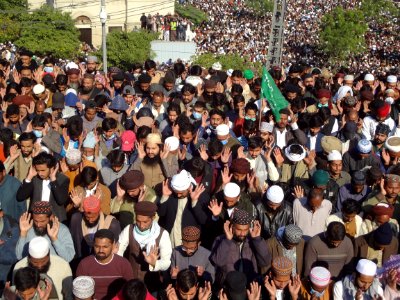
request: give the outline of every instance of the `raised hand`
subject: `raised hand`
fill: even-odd
[[[166,197],[170,197],[168,196],[172,195],[172,191],[170,187],[170,184],[168,179],[167,179],[163,181],[162,186],[162,195]]]
[[[50,296],[53,286],[50,280],[46,279],[45,280],[46,286],[44,290],[43,290],[39,287],[37,287],[37,291],[39,296],[39,299],[44,300],[48,300]]]
[[[64,142],[64,146],[65,150],[69,150],[68,149],[70,138],[67,131],[67,130],[66,126],[64,129],[63,127],[62,134]]]
[[[83,199],[82,198],[80,194],[74,189],[72,191],[71,189],[70,196],[71,200],[76,208],[80,207]]]
[[[251,188],[255,189],[256,187],[256,177],[254,171],[252,171],[246,175],[247,182],[249,186],[250,190]]]
[[[207,123],[208,117],[209,115],[207,110],[205,110],[206,111],[203,111],[201,120],[202,120],[201,125],[204,129],[207,125]]]
[[[224,231],[225,235],[228,240],[232,240],[233,236],[233,232],[231,224],[229,220],[227,220],[224,224]]]
[[[283,165],[285,159],[284,158],[280,149],[280,148],[277,147],[273,149],[273,155],[275,159],[277,166],[279,167]]]
[[[171,284],[169,284],[166,289],[167,299],[170,300],[178,300],[178,298],[176,292],[174,288]]]
[[[259,300],[261,295],[261,286],[255,281],[254,281],[250,283],[250,289],[247,290],[247,294],[248,300]]]
[[[29,114],[33,114],[35,110],[35,102],[33,101],[32,100],[29,104],[29,106],[27,110]]]
[[[192,202],[194,202],[198,201],[199,198],[202,193],[204,192],[205,188],[203,184],[199,184],[193,191],[193,187],[191,184],[189,191],[190,197]]]
[[[139,195],[138,198],[138,202],[144,201],[145,199],[146,186],[144,184],[140,189]]]
[[[151,247],[150,251],[151,252],[147,255],[146,251],[143,251],[144,258],[147,263],[153,267],[155,267],[155,265],[160,256],[159,253],[159,247],[158,247],[154,245],[154,246]]]
[[[17,144],[16,144],[10,147],[10,159],[14,161],[17,157],[18,158],[21,153],[20,149],[19,149]]]
[[[183,145],[182,149],[178,149],[178,159],[182,161],[186,159],[187,147],[186,145]]]
[[[292,278],[289,284],[289,290],[290,294],[292,297],[292,299],[297,299],[300,290],[301,284],[300,276],[297,273],[294,277],[293,275]]]
[[[50,169],[51,170],[50,173],[50,181],[52,182],[56,181],[56,175],[59,169],[59,165],[58,162],[55,166]]]
[[[245,159],[246,157],[244,153],[244,147],[242,146],[238,148],[237,153],[237,158],[243,158]]]
[[[121,201],[122,201],[126,192],[120,185],[120,181],[118,180],[116,189],[117,191],[117,199]]]
[[[28,174],[26,178],[26,180],[31,181],[33,177],[35,177],[37,174],[37,172],[34,166],[32,165],[29,169]]]
[[[315,161],[316,154],[314,150],[310,150],[312,151],[309,151],[308,155],[303,159],[304,163],[309,167],[311,167]]]
[[[388,166],[390,163],[390,157],[389,153],[386,149],[382,149],[381,154],[382,159],[384,163],[384,165]]]
[[[229,169],[230,168],[226,167],[221,171],[222,185],[224,186],[231,181],[231,179],[233,175],[234,174],[229,175]]]
[[[204,144],[203,143],[200,147],[199,152],[200,156],[203,160],[207,161],[209,157],[206,150],[206,145]]]
[[[171,267],[170,274],[172,279],[176,279],[177,275],[179,272],[180,271],[178,267],[176,265],[175,267]]]
[[[68,170],[68,166],[64,157],[60,162],[60,168],[62,173],[66,173],[69,169]]]
[[[199,288],[198,296],[198,300],[208,300],[211,294],[211,284],[208,280],[207,282],[206,280],[204,288],[202,287]]]
[[[222,288],[219,292],[219,296],[218,299],[221,300],[228,300],[228,298],[226,294]]]
[[[136,147],[138,151],[138,156],[141,160],[142,159],[146,156],[146,153],[144,148],[144,144],[141,140],[140,142],[136,142]]]
[[[218,201],[216,199],[212,199],[209,204],[208,207],[214,217],[218,217],[221,214],[223,206],[223,202],[222,202],[218,204]]]
[[[169,153],[170,153],[170,146],[168,144],[164,144],[163,149],[160,153],[160,157],[161,159],[165,159],[167,158]]]
[[[231,148],[225,147],[224,147],[222,152],[221,155],[221,162],[224,164],[228,164],[230,158],[232,153],[230,149]]]
[[[268,292],[270,297],[270,299],[275,299],[276,295],[277,289],[273,280],[272,279],[270,280],[269,276],[266,276],[264,280],[264,285]]]
[[[301,186],[297,185],[294,188],[294,193],[291,194],[296,197],[298,199],[303,198],[304,196],[304,190]]]
[[[57,217],[55,216],[54,216],[52,224],[52,226],[49,225],[51,224],[47,224],[47,233],[50,238],[52,242],[54,242],[58,239],[58,235],[60,226],[60,223]]]
[[[31,214],[27,212],[26,212],[22,214],[19,221],[20,233],[21,237],[26,237],[27,232],[31,229],[33,225],[33,221],[31,218]]]
[[[261,226],[258,220],[256,220],[253,222],[253,226],[250,230],[250,234],[253,239],[256,238],[260,237],[261,233]]]

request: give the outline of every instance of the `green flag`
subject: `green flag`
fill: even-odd
[[[279,121],[280,117],[279,111],[284,108],[286,108],[289,104],[288,102],[281,93],[270,74],[264,66],[263,69],[261,89],[261,98],[266,99],[274,115],[276,120]]]

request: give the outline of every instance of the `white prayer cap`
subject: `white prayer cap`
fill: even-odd
[[[77,96],[77,91],[74,89],[70,88],[65,91],[65,95],[70,94],[68,93],[72,93]]]
[[[79,67],[76,63],[72,62],[69,62],[65,67],[66,71],[70,70],[71,69],[79,69]]]
[[[89,298],[93,296],[95,291],[95,282],[92,277],[86,276],[79,276],[73,280],[73,295],[77,298],[81,299],[85,299]]]
[[[397,81],[398,81],[396,76],[392,75],[389,75],[387,78],[387,83],[397,83]]]
[[[216,62],[212,65],[212,69],[218,71],[222,70],[222,66],[220,62]]]
[[[217,135],[222,136],[228,135],[229,133],[229,126],[225,124],[221,124],[216,127],[216,131]]]
[[[66,161],[68,165],[76,165],[80,163],[81,163],[82,159],[82,154],[80,150],[76,149],[68,149],[66,152]]]
[[[388,137],[385,143],[385,147],[388,151],[396,153],[400,152],[400,137],[394,136]]]
[[[271,123],[265,122],[261,122],[260,131],[261,132],[267,132],[272,133],[273,131],[273,125],[269,124]]]
[[[185,83],[190,84],[195,87],[199,86],[198,85],[198,84],[202,84],[203,82],[201,78],[197,76],[188,76],[185,81]]]
[[[329,160],[327,161],[333,161],[340,160],[340,161],[342,160],[342,156],[340,152],[336,150],[332,150],[328,155],[327,159]]]
[[[298,162],[302,160],[306,157],[306,152],[304,148],[301,145],[297,144],[293,144],[291,145],[286,147],[285,150],[285,154],[287,158],[293,162]],[[292,153],[291,151],[293,147],[300,147],[302,151],[302,153],[300,154],[296,153]]]
[[[230,182],[226,184],[223,191],[225,196],[227,197],[234,198],[239,196],[240,194],[240,187],[235,183]]]
[[[269,187],[266,193],[266,198],[273,203],[279,204],[283,201],[284,197],[284,193],[282,188],[280,186],[274,185],[270,187]]]
[[[356,269],[358,273],[368,276],[375,276],[376,274],[377,269],[377,265],[373,262],[371,260],[365,259],[360,259],[357,264]]]
[[[234,69],[228,69],[227,72],[226,72],[229,77],[232,76],[233,70]]]
[[[165,144],[169,146],[170,147],[170,151],[174,151],[178,149],[179,147],[179,139],[177,137],[173,136],[169,137],[165,139]]]
[[[354,75],[347,75],[345,76],[344,77],[344,81],[354,81]]]
[[[385,100],[385,102],[390,104],[391,106],[394,102],[394,99],[391,97],[386,97]]]
[[[174,175],[171,180],[171,186],[173,190],[178,191],[184,191],[188,189],[192,182],[195,186],[196,185],[196,181],[193,178],[190,173],[185,170],[183,170],[179,173]]]
[[[49,251],[49,243],[47,239],[43,237],[34,237],[29,243],[29,255],[34,258],[39,259],[43,258],[48,255]]]
[[[366,74],[364,77],[364,81],[374,81],[375,78],[374,77],[372,74]]]
[[[45,87],[41,84],[36,84],[33,88],[33,90],[32,90],[35,95],[39,95],[43,93],[45,91]]]
[[[328,269],[327,269],[323,267],[317,266],[313,268],[312,268],[309,275],[310,279],[311,282],[318,286],[327,286],[329,283],[331,278],[331,274]]]

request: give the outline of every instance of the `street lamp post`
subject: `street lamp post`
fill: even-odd
[[[105,9],[105,0],[101,0],[101,10],[99,16],[102,26],[102,43],[103,63],[103,69],[105,73],[106,75],[107,73],[107,55],[106,36],[106,29],[107,13]]]

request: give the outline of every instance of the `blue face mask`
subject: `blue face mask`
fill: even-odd
[[[329,104],[328,103],[324,104],[318,103],[317,106],[319,108],[325,107],[329,107]]]
[[[33,130],[34,135],[38,138],[41,138],[43,135],[42,131],[38,130]]]
[[[54,69],[53,67],[44,67],[44,72],[48,73],[52,73]]]
[[[315,291],[311,286],[310,294],[313,295],[314,295],[319,298],[323,296],[325,292],[325,290],[321,293],[317,291]]]
[[[136,233],[142,236],[144,236],[150,233],[151,229],[150,228],[144,231],[140,231],[140,230],[137,225],[134,229]]]
[[[201,119],[202,116],[201,113],[194,111],[192,114],[193,118],[197,120]]]
[[[115,138],[115,134],[111,134],[113,135],[108,138],[103,134],[104,139],[107,140],[111,140]]]
[[[249,120],[256,121],[256,118],[251,118],[247,116],[245,116],[245,120]]]
[[[228,142],[228,140],[223,140],[219,142],[223,143],[222,144],[222,145],[226,145]]]

